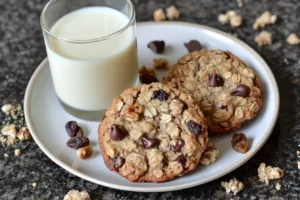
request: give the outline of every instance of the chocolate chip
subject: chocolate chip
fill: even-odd
[[[187,122],[187,126],[189,130],[192,134],[197,135],[201,133],[202,131],[202,126],[191,120]]]
[[[174,160],[182,164],[182,167],[185,168],[186,163],[186,159],[184,155],[180,155]]]
[[[184,145],[184,141],[180,139],[178,141],[177,139],[176,145],[172,145],[171,148],[172,151],[177,152],[181,152],[181,150]]]
[[[113,124],[115,125],[112,125],[111,129],[110,138],[115,141],[119,141],[121,140],[128,135],[128,134],[127,130],[122,126],[118,125]]]
[[[150,48],[152,52],[160,54],[160,53],[164,52],[165,48],[165,42],[163,41],[150,41],[152,42],[148,43],[148,48]]]
[[[196,40],[191,40],[190,42],[186,43],[184,43],[184,45],[187,49],[189,52],[190,53],[196,51],[198,51],[202,49],[202,45]]]
[[[67,142],[67,146],[75,149],[78,149],[82,147],[88,146],[90,143],[89,139],[85,137],[71,137]]]
[[[232,97],[233,96],[248,97],[250,93],[250,88],[247,86],[243,84],[241,84],[237,86],[231,93]]]
[[[140,81],[144,84],[150,84],[154,82],[158,82],[158,80],[155,76],[148,74],[141,74],[139,77]]]
[[[65,124],[65,128],[67,132],[70,137],[75,137],[78,131],[79,127],[76,121],[70,121]]]
[[[161,90],[154,91],[152,95],[152,99],[153,98],[157,99],[161,101],[166,101],[168,99],[168,95],[164,90],[160,89]]]
[[[113,165],[116,170],[117,170],[123,166],[125,162],[125,159],[121,157],[115,157],[117,158],[113,158]]]
[[[219,87],[224,85],[224,81],[222,77],[221,76],[217,74],[213,74],[210,78],[209,82],[209,86],[215,87]]]
[[[143,145],[145,149],[148,149],[154,147],[158,145],[160,141],[158,139],[154,138],[150,139],[152,138],[143,137],[142,140]]]

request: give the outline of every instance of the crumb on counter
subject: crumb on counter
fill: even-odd
[[[227,14],[221,14],[218,16],[218,20],[221,24],[225,24],[230,23],[232,27],[237,27],[241,26],[242,22],[243,19],[242,19],[241,15],[238,15],[235,11],[231,10],[230,10],[225,13]]]
[[[299,170],[300,168],[300,161],[297,162],[298,168]]]
[[[4,153],[4,157],[7,158],[10,156],[6,153]]]
[[[237,0],[238,6],[239,7],[243,7],[243,0]]]
[[[162,9],[158,9],[154,11],[153,14],[154,21],[165,21],[166,20],[166,16],[163,10]]]
[[[278,191],[281,190],[281,186],[278,182],[275,187],[277,191],[278,189]]]
[[[218,157],[220,157],[220,152],[216,147],[214,144],[210,143],[209,143],[206,148],[205,151],[204,150],[200,163],[201,161],[201,164],[205,165],[209,165],[213,163],[217,160]]]
[[[173,6],[171,6],[166,9],[167,13],[167,15],[168,19],[172,20],[174,19],[178,19],[180,16],[180,12],[176,7],[172,5]]]
[[[80,192],[77,190],[70,190],[66,196],[65,194],[64,200],[91,200],[89,194],[85,191],[84,190]]]
[[[35,189],[37,187],[37,183],[35,182],[33,183],[32,184],[33,188]]]
[[[253,27],[256,31],[256,29],[265,27],[266,26],[271,24],[275,24],[277,20],[277,16],[276,15],[272,15],[269,11],[265,11],[263,14],[256,19],[254,25],[253,23]]]
[[[168,69],[169,67],[168,60],[164,58],[157,58],[159,59],[154,59],[153,62],[153,68],[156,69]]]
[[[295,34],[293,33],[289,35],[287,39],[287,42],[292,45],[296,45],[300,44],[300,38]]]
[[[258,169],[258,176],[261,182],[265,182],[268,186],[270,181],[270,180],[277,179],[279,179],[283,177],[284,176],[284,172],[279,168],[278,167],[266,166],[266,164],[265,163],[261,163]]]
[[[15,149],[14,153],[15,151],[15,156],[19,156],[21,153],[20,149]]]
[[[226,193],[228,193],[233,192],[234,194],[235,195],[242,190],[243,190],[244,186],[244,184],[236,179],[235,177],[234,179],[232,179],[228,182],[223,182],[222,180],[221,185],[226,191]]]
[[[260,34],[255,37],[255,41],[259,46],[270,45],[272,44],[272,34],[266,31],[262,31]]]

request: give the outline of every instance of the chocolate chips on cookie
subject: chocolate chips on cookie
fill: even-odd
[[[111,170],[116,172],[131,181],[140,182],[161,182],[174,179],[174,177],[181,176],[196,168],[200,162],[201,156],[205,149],[208,142],[208,133],[206,124],[202,113],[192,97],[176,89],[160,83],[153,83],[148,85],[143,85],[125,90],[120,96],[115,98],[106,113],[106,117],[101,123],[98,130],[98,139],[104,160],[107,167]]]
[[[240,128],[245,120],[253,119],[256,115],[262,104],[262,90],[259,78],[255,74],[247,65],[234,55],[232,53],[219,50],[206,50],[204,49],[200,51],[195,51],[182,57],[174,66],[170,71],[167,77],[164,78],[164,83],[168,84],[171,87],[176,88],[192,95],[204,113],[210,132],[218,134],[223,133]]]

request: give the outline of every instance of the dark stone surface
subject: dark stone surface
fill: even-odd
[[[294,32],[300,35],[300,1],[296,0],[246,0],[242,8],[238,8],[236,1],[232,0],[217,1],[207,0],[167,0],[163,1],[145,0],[133,0],[136,5],[138,21],[144,21],[151,20],[153,10],[160,7],[165,8],[171,5],[176,5],[181,11],[181,21],[186,21],[208,25],[232,33],[237,33],[240,38],[258,51],[270,66],[277,80],[281,96],[281,101],[279,118],[272,135],[260,151],[248,162],[233,172],[215,181],[196,187],[180,191],[163,193],[152,193],[146,194],[114,190],[94,184],[79,178],[67,172],[51,161],[38,147],[33,140],[9,147],[0,147],[0,199],[6,200],[11,199],[62,199],[69,189],[87,190],[91,195],[92,199],[118,199],[122,200],[143,199],[251,199],[300,199],[300,172],[297,168],[297,161],[296,150],[300,150],[300,136],[299,132],[300,124],[300,80],[300,46],[292,46],[286,43],[286,38],[290,32]],[[8,103],[22,103],[25,89],[31,75],[37,66],[46,56],[39,20],[40,13],[46,2],[45,0],[0,0],[0,101],[2,105]],[[267,9],[278,16],[278,23],[264,28],[273,34],[274,41],[272,45],[260,48],[255,43],[253,37],[260,32],[252,29],[252,25],[256,17]],[[285,172],[284,178],[278,181],[274,181],[268,186],[258,181],[257,172],[258,165],[262,162],[282,168]],[[232,28],[228,25],[221,25],[217,20],[217,15],[231,9],[236,10],[244,16],[243,26],[239,28]],[[237,195],[226,194],[220,185],[220,181],[226,181],[234,177],[240,179],[245,185],[245,189]],[[13,157],[15,148],[20,148],[22,153],[20,157]],[[281,191],[276,191],[274,185],[278,182],[282,185]],[[38,182],[38,187],[34,190],[32,186],[32,182]],[[7,153],[11,156],[5,159],[2,153]],[[4,119],[4,113],[0,113],[0,121]]]

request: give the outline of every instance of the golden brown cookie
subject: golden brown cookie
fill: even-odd
[[[170,86],[192,95],[202,110],[207,121],[210,132],[218,134],[223,133],[240,128],[244,122],[255,117],[262,104],[262,87],[259,79],[249,67],[237,57],[228,51],[214,50],[203,50],[184,55],[170,71],[167,77],[165,77],[164,82]]]
[[[98,139],[104,160],[107,167],[112,171],[114,171],[131,181],[140,182],[161,182],[173,179],[174,177],[181,176],[196,168],[206,147],[208,140],[208,130],[202,113],[199,107],[191,96],[160,83],[154,83],[147,85],[142,85],[135,88],[126,89],[120,96],[115,98],[113,102],[106,112],[106,116],[99,126],[98,133]]]

